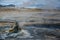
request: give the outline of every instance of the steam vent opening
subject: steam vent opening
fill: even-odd
[[[60,40],[60,1],[58,0],[0,0],[0,40]]]

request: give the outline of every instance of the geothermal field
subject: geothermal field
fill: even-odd
[[[60,10],[55,10],[55,9],[29,9],[29,8],[26,9],[26,8],[23,8],[23,9],[22,8],[0,8],[0,38],[1,40],[60,40]],[[1,31],[2,29],[4,30],[5,29],[6,31],[3,31],[3,32]],[[10,22],[14,24],[7,24],[10,23]],[[10,25],[14,26],[14,27],[11,27]],[[15,29],[16,33],[15,32],[13,32]],[[10,21],[13,20],[13,22]],[[7,21],[9,21],[7,22]],[[14,27],[16,27],[14,28]],[[20,28],[22,28],[20,29]],[[5,23],[6,23],[6,24]],[[17,24],[18,24],[18,25]],[[3,26],[2,25],[3,25]],[[18,28],[18,29],[17,28]],[[17,29],[17,30],[16,29]]]

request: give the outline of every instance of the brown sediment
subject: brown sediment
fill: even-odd
[[[11,17],[11,15],[14,15],[12,17],[16,17],[16,20],[24,20],[25,14],[27,18],[28,15],[27,14],[31,15],[30,14],[34,14],[27,19],[27,20],[32,19],[33,21],[38,19],[41,19],[39,22],[26,22],[26,24],[36,24],[36,23],[39,23],[39,24],[57,24],[57,23],[60,23],[60,21],[49,21],[50,19],[58,19],[59,20],[60,19],[60,16],[59,15],[60,15],[60,11],[55,9],[49,9],[47,10],[47,9],[25,9],[25,8],[24,9],[21,9],[21,8],[0,8],[0,17],[1,19],[4,18],[5,16],[8,16],[8,18]],[[49,16],[47,15],[47,16],[44,16],[45,14],[50,14],[54,16],[51,16],[49,15]],[[39,17],[38,15],[40,15]],[[39,14],[37,15],[37,14]],[[21,15],[23,15],[21,16]],[[33,16],[33,15],[35,15]],[[58,15],[56,16],[56,15]],[[34,19],[34,18],[36,18]],[[41,20],[43,20],[41,21]],[[19,15],[19,16],[18,16]],[[42,16],[41,15],[42,15]],[[17,16],[17,17],[16,16]],[[32,18],[31,18],[32,17]]]

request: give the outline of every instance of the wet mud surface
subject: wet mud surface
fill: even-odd
[[[52,25],[50,26],[50,27],[46,25],[46,26],[45,25],[44,26],[41,25],[41,26],[38,26],[38,25],[31,25],[31,26],[29,25],[29,26],[24,26],[22,31],[20,31],[16,33],[10,33],[8,34],[8,37],[6,37],[6,35],[1,36],[3,37],[3,40],[60,40],[60,28],[59,28],[60,26],[57,26],[58,28],[55,28],[56,26],[52,26]],[[2,40],[0,36],[0,39]],[[5,36],[5,38],[4,37]],[[52,27],[51,26],[52,26]],[[21,33],[20,32],[21,32]],[[23,33],[22,33],[23,32]]]
[[[41,24],[28,25],[30,23],[27,23],[27,26],[23,26],[23,24],[25,24],[27,22],[37,22],[38,24],[38,22],[42,24],[42,23],[46,24],[45,23],[55,24],[53,23],[57,24],[55,23],[60,23],[60,18],[59,20],[60,16],[60,10],[59,12],[55,11],[57,12],[53,11],[55,12],[51,11],[51,12],[48,11],[40,12],[40,9],[39,12],[25,12],[18,10],[20,11],[16,10],[7,10],[9,11],[6,10],[4,11],[0,11],[0,18],[3,19],[10,19],[20,21],[20,27],[22,24],[23,28],[23,29],[18,31],[17,33],[9,33],[1,35],[0,33],[0,40],[60,40],[60,25],[39,25]],[[4,9],[3,8],[3,10],[4,10]],[[17,13],[17,14],[16,15],[16,13]]]

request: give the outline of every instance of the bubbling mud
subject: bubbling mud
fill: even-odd
[[[14,37],[19,38],[32,38],[34,36],[30,36],[32,35],[27,31],[29,30],[23,30],[23,29],[17,33],[10,33],[0,34],[0,39],[4,39],[8,37],[8,38],[11,37],[16,38]]]

